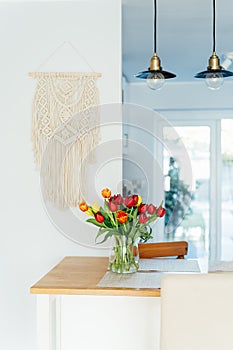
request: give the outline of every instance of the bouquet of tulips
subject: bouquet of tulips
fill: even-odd
[[[161,203],[158,208],[152,204],[147,204],[142,202],[142,197],[138,195],[127,196],[124,198],[119,194],[113,196],[110,190],[107,188],[101,191],[104,200],[104,204],[101,208],[98,203],[94,203],[90,206],[85,201],[81,202],[79,206],[80,210],[93,217],[86,220],[86,221],[99,227],[99,230],[96,239],[96,243],[102,243],[112,236],[125,236],[127,239],[130,238],[132,242],[139,238],[143,242],[145,242],[152,238],[152,231],[150,224],[159,218],[163,217],[166,212]],[[100,236],[103,236],[102,240],[98,240]]]

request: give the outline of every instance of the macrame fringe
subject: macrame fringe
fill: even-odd
[[[93,136],[89,134],[78,139],[69,146],[65,146],[55,139],[52,140],[46,152],[42,163],[41,172],[42,187],[45,198],[59,207],[64,208],[72,206],[78,206],[81,199],[85,197],[86,179],[87,175],[86,170],[88,162],[93,161],[93,151],[95,147],[95,142],[93,137],[92,145],[89,149],[83,145],[91,144],[89,139]]]

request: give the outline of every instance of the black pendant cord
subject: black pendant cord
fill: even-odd
[[[215,0],[213,0],[213,52],[215,52],[216,46],[215,48],[216,44],[216,37],[215,39],[216,33],[215,35],[216,31],[216,5]]]
[[[160,65],[160,60],[158,56],[156,51],[157,49],[157,38],[156,34],[157,26],[157,0],[154,0],[154,53],[150,60],[150,67],[145,71],[136,74],[136,78],[145,79],[147,79],[151,74],[151,72],[159,72],[163,75],[164,79],[169,79],[174,78],[177,76],[176,75],[167,71],[164,71]]]
[[[157,20],[157,7],[156,0],[154,0],[154,53],[156,53],[157,48],[156,45],[157,47],[156,38]]]

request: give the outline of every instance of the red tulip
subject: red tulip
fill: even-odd
[[[139,223],[144,224],[148,221],[148,218],[145,213],[141,213],[139,217]]]
[[[117,221],[122,224],[126,222],[128,219],[128,214],[123,211],[119,210],[116,215]]]
[[[113,200],[115,204],[119,205],[123,203],[123,199],[121,195],[119,193],[118,195],[114,195]]]
[[[147,210],[147,204],[142,203],[138,208],[138,212],[141,213],[145,213]]]
[[[133,195],[132,197],[136,204],[138,203],[139,196],[137,195]]]
[[[124,203],[126,207],[127,206],[129,208],[133,208],[131,207],[136,206],[137,202],[136,203],[132,196],[130,197],[127,196],[125,199]]]
[[[110,211],[112,212],[116,212],[118,208],[118,205],[114,202],[109,202],[108,205]]]
[[[156,207],[152,204],[150,204],[147,209],[148,213],[151,215],[153,215],[155,213]]]
[[[98,212],[95,214],[95,218],[98,223],[103,223],[104,221],[104,216],[99,212]]]
[[[156,214],[157,214],[158,217],[163,217],[165,215],[166,211],[166,209],[160,206],[157,210]]]

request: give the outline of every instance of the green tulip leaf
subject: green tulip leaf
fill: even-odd
[[[88,219],[85,221],[93,224],[99,227],[104,227],[104,224],[102,223],[97,222],[94,218],[89,218],[91,219]]]

